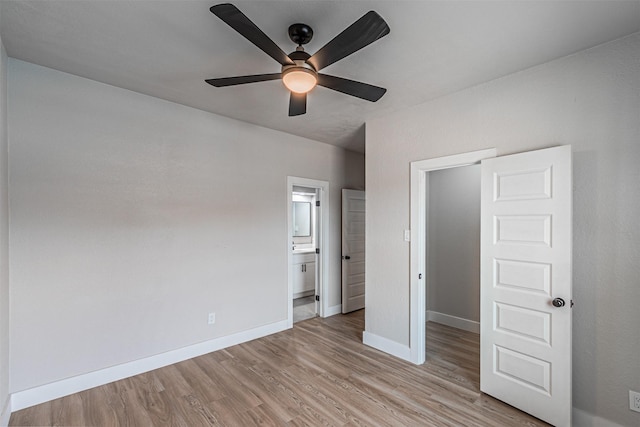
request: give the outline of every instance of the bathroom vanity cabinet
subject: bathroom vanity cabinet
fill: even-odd
[[[315,253],[294,253],[292,266],[293,288],[293,299],[315,294]]]

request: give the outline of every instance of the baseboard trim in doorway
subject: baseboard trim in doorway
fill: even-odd
[[[109,383],[153,370],[222,349],[276,333],[287,329],[287,319],[230,335],[217,338],[178,349],[156,355],[73,377],[25,390],[13,393],[11,397],[11,410],[15,411]]]
[[[585,427],[623,427],[623,426],[614,422],[595,415],[589,413],[580,409],[573,407],[572,414],[572,425],[576,426]]]
[[[427,310],[426,315],[427,321],[432,321],[449,326],[471,332],[478,334],[480,333],[480,323],[478,322],[462,318],[441,313],[429,310]]]
[[[339,304],[327,308],[324,317],[329,317],[334,315],[341,314],[342,310],[342,306],[343,305]]]
[[[0,415],[0,426],[8,426],[9,424],[10,418],[12,411],[12,396],[8,395],[6,399],[6,401],[2,409],[2,413]]]
[[[410,347],[401,344],[386,338],[364,331],[363,334],[363,342],[364,344],[407,361],[411,361],[411,354]]]

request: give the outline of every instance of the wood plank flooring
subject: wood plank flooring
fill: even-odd
[[[361,344],[364,325],[364,310],[346,315],[312,319],[295,324],[293,329],[59,399],[13,413],[10,420],[12,426],[290,426],[543,426],[547,424],[479,392],[479,335],[429,322],[427,329],[427,363],[418,367]]]

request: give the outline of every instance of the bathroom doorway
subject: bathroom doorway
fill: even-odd
[[[320,206],[316,206],[317,196],[317,188],[294,186],[292,193],[292,239],[293,261],[292,266],[293,288],[293,320],[294,324],[317,316],[316,286],[317,282],[316,261],[317,226],[316,221],[318,215],[316,211]]]
[[[324,316],[326,302],[325,295],[327,273],[326,268],[326,252],[328,248],[328,182],[296,177],[288,177],[287,195],[288,205],[288,287],[289,291],[288,314],[288,322],[291,327],[296,322],[319,316]]]

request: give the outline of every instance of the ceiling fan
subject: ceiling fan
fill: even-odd
[[[382,17],[373,11],[368,12],[325,45],[312,56],[304,51],[303,45],[309,42],[313,36],[313,30],[308,25],[299,23],[291,25],[288,30],[289,38],[299,46],[288,55],[281,49],[244,14],[234,5],[226,3],[212,6],[210,11],[282,65],[281,73],[262,74],[210,79],[205,81],[216,87],[221,87],[272,80],[282,79],[284,84],[290,91],[289,117],[306,114],[307,93],[317,85],[373,102],[381,98],[387,92],[385,88],[325,74],[319,73],[320,70],[363,48],[389,33],[390,29]]]

